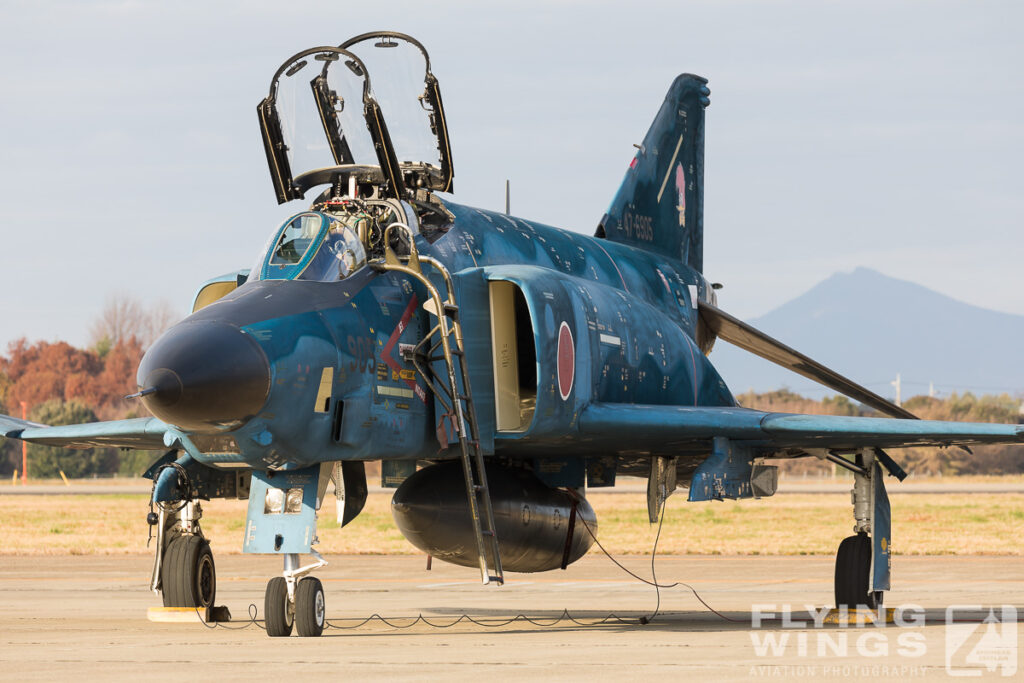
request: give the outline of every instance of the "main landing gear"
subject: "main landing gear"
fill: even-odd
[[[317,637],[321,635],[326,624],[324,591],[319,579],[306,575],[312,571],[328,564],[316,551],[310,550],[316,561],[304,567],[299,567],[299,554],[285,554],[283,576],[275,577],[269,581],[265,595],[265,613],[267,634],[272,637],[285,637],[291,634],[294,626],[300,637]]]
[[[857,454],[853,463],[846,467],[854,473],[855,481],[852,496],[855,520],[854,535],[844,539],[839,546],[836,557],[834,581],[834,593],[836,608],[864,608],[875,610],[882,606],[884,592],[874,588],[889,588],[889,510],[888,501],[881,481],[882,471],[876,463],[873,451],[866,450]],[[873,533],[877,535],[880,542],[875,546],[872,537]]]
[[[869,591],[871,555],[871,539],[867,533],[862,532],[842,540],[837,553],[835,569],[834,588],[835,603],[837,607],[845,606],[849,608],[864,607],[874,610],[881,605],[883,595],[881,591]]]

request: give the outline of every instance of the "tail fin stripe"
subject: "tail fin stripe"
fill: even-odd
[[[657,196],[657,201],[659,204],[661,200],[668,181],[671,174],[674,169],[675,162],[676,160],[683,141],[683,137],[681,134],[672,157],[668,165],[661,187]]]

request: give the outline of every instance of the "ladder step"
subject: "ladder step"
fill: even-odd
[[[445,406],[445,412],[457,414],[458,420],[451,420],[451,425],[457,432],[464,468],[466,490],[473,520],[473,527],[484,582],[493,581],[499,585],[504,583],[499,544],[495,531],[494,512],[487,485],[485,464],[480,441],[480,431],[470,385],[470,375],[460,323],[460,309],[455,301],[451,275],[442,263],[429,259],[429,264],[441,273],[448,286],[449,301],[439,302],[441,308],[428,307],[428,311],[437,319],[431,330],[415,347],[399,349],[404,361],[416,363],[416,372],[427,380],[428,387],[440,404]],[[401,265],[414,266],[410,254],[399,260],[399,266],[379,258],[370,262],[371,267],[382,272],[399,269]],[[433,364],[440,362],[446,365],[447,375],[435,371]],[[418,279],[430,289],[430,281],[421,273],[417,273]],[[442,434],[439,438],[442,443],[445,439]],[[445,318],[452,320],[450,325]]]

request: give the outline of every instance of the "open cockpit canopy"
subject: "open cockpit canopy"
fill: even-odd
[[[258,105],[261,133],[278,203],[300,198],[312,187],[331,183],[350,196],[404,199],[418,189],[452,191],[453,172],[447,130],[438,82],[430,70],[429,54],[417,40],[396,32],[373,32],[354,37],[339,47],[314,47],[290,57],[274,74],[268,96]]]

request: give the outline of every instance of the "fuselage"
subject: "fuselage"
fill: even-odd
[[[713,300],[713,291],[702,275],[680,262],[646,251],[501,214],[447,203],[452,220],[446,230],[421,233],[415,237],[420,254],[434,257],[453,275],[484,451],[506,457],[557,454],[599,456],[629,453],[629,434],[616,443],[586,443],[575,437],[578,416],[590,402],[684,405],[735,405],[734,399],[697,344],[697,300]],[[344,279],[326,282],[289,279],[249,281],[185,319],[154,344],[139,368],[140,389],[168,355],[191,366],[172,373],[200,377],[205,393],[196,402],[221,394],[234,409],[205,422],[197,419],[177,384],[174,406],[158,405],[153,395],[143,398],[158,417],[190,434],[207,465],[289,469],[323,461],[445,458],[438,436],[443,411],[415,373],[407,353],[434,325],[423,305],[427,290],[409,277],[364,266]],[[502,334],[508,335],[519,368],[511,380],[493,369],[504,362],[497,350]],[[521,410],[512,409],[512,428],[500,412],[508,413],[506,383],[511,383]],[[495,308],[495,293],[503,287],[511,291],[508,308]],[[492,327],[492,318],[514,319],[512,332]],[[227,360],[237,356],[249,359],[241,377]],[[224,343],[208,337],[225,337],[227,327],[239,330],[239,340]],[[251,348],[255,344],[266,358],[265,370],[259,370]]]

